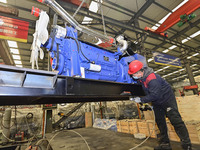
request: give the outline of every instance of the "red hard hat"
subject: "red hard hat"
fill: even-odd
[[[130,75],[135,73],[142,69],[143,67],[143,63],[137,60],[132,61],[129,65],[128,75],[129,73]]]

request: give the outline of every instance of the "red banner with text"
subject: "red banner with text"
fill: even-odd
[[[24,21],[17,19],[1,16],[0,17],[0,38],[3,39],[12,40],[14,41],[27,42],[28,32],[29,26],[29,22]]]

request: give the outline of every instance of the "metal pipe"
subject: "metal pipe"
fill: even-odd
[[[110,44],[114,43],[114,38],[106,36],[106,35],[101,34],[86,27],[81,25],[67,12],[54,0],[38,0],[38,1],[46,4],[58,14],[67,22],[69,23],[76,29],[91,36],[93,36],[97,38],[98,38],[104,42],[109,42]]]
[[[8,142],[9,142],[10,133],[10,129],[11,115],[11,108],[7,108],[5,111],[4,117],[3,120],[3,124],[2,122],[3,126],[3,130],[2,143],[5,144]]]

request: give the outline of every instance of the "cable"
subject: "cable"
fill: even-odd
[[[82,6],[85,1],[86,0],[82,0],[82,2],[77,9],[73,15],[74,18]]]
[[[71,130],[64,130],[64,132],[67,132],[67,131],[75,133],[81,137],[83,139],[87,146],[88,150],[90,150],[90,148],[87,142],[82,135],[75,131]],[[63,132],[58,132],[49,140],[49,144],[47,145],[47,149],[45,150],[48,150],[49,146],[51,142],[58,134],[63,133]],[[63,130],[62,129],[62,131],[63,131]]]
[[[103,13],[102,5],[101,0],[98,0],[100,6],[102,19],[103,27],[104,31],[104,35],[107,36],[106,31],[104,18]]]
[[[128,150],[133,150],[137,148],[143,144],[150,138],[152,134],[154,129],[155,129],[155,116],[154,111],[151,106],[147,103],[147,104],[151,109],[153,113],[154,119],[154,123],[153,128],[151,132],[148,137],[139,144],[134,147]]]
[[[87,60],[88,60],[89,63],[94,63],[92,62],[86,57],[82,51],[81,47],[77,39],[73,37],[67,37],[65,38],[70,38],[74,40],[75,40],[75,41],[77,45],[78,54],[80,51],[81,53],[85,58]]]

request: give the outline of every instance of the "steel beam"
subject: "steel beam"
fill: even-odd
[[[1,75],[0,84],[0,105],[15,105],[48,104],[63,103],[92,102],[103,101],[124,100],[128,100],[130,95],[124,95],[125,92],[130,92],[134,96],[144,96],[144,92],[141,85],[123,83],[119,83],[107,81],[94,80],[81,78],[70,77],[64,76],[60,76],[53,72],[44,71],[40,70],[27,69],[4,65],[0,65],[0,77]]]

